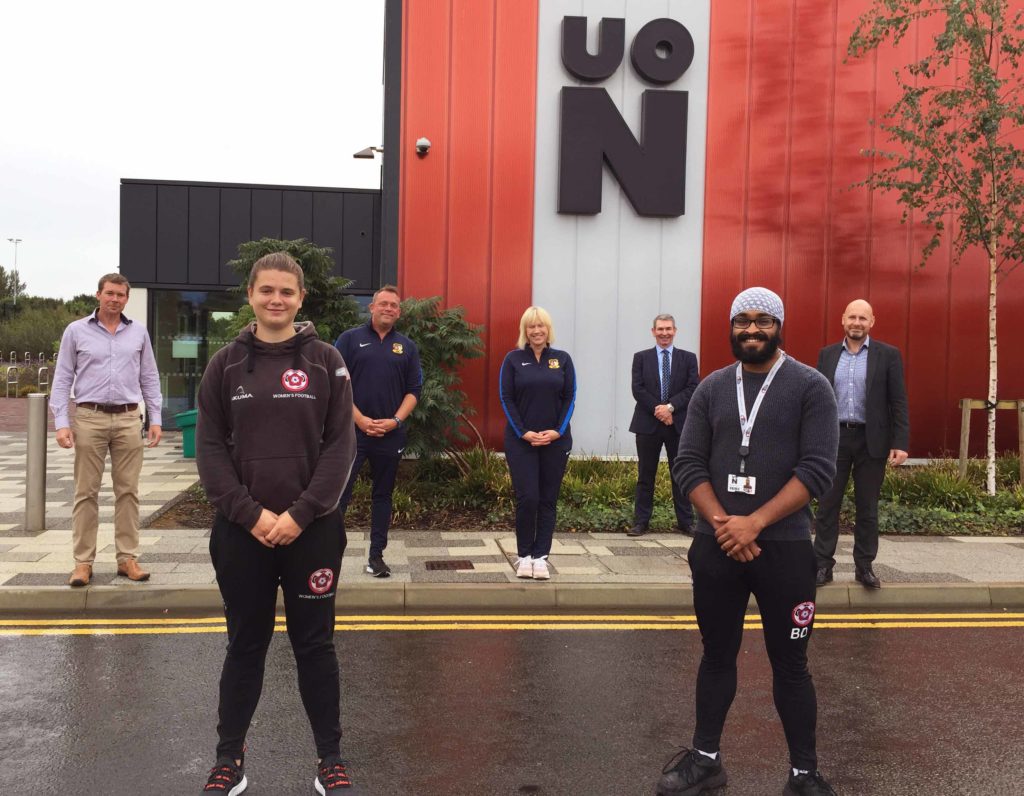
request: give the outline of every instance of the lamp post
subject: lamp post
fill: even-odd
[[[17,266],[17,252],[18,244],[23,240],[19,238],[8,238],[8,241],[14,244],[14,265],[13,274],[14,278],[13,283],[13,303],[17,304],[17,299],[19,287],[19,280]]]

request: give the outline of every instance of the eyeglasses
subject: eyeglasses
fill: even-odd
[[[776,318],[768,315],[760,315],[755,318],[751,319],[745,316],[739,315],[731,318],[731,324],[734,329],[747,329],[752,323],[759,329],[768,329],[773,327],[776,322]]]

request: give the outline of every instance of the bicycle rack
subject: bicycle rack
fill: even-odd
[[[11,398],[11,388],[13,385],[14,389],[15,397],[17,397],[19,383],[18,378],[18,368],[13,365],[6,368],[6,397]]]
[[[37,387],[39,392],[45,393],[49,393],[49,368],[45,366],[41,366],[38,370],[37,375]]]

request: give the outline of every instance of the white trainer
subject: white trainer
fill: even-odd
[[[529,556],[518,559],[516,566],[516,576],[519,578],[527,578],[527,579],[535,577],[534,572],[534,560]]]
[[[542,580],[550,579],[550,573],[546,559],[540,558],[533,561],[533,571],[532,575],[533,579]]]

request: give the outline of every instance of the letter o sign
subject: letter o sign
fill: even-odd
[[[695,53],[695,46],[692,36],[685,26],[673,19],[660,18],[651,21],[642,27],[633,40],[630,52],[630,58],[634,68],[643,78],[652,83],[662,85],[669,84],[680,78],[691,64]]]

